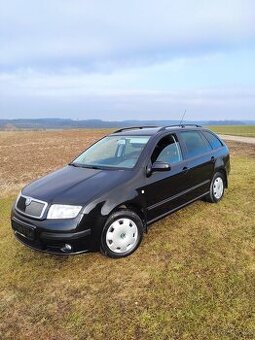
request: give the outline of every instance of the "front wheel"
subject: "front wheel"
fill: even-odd
[[[119,258],[127,256],[134,252],[138,247],[142,241],[143,233],[143,225],[142,221],[139,216],[135,213],[129,210],[121,210],[112,214],[108,219],[103,229],[101,237],[101,245],[100,249],[103,254],[110,257],[115,258]]]
[[[225,186],[225,178],[223,174],[219,172],[215,173],[212,179],[210,186],[210,191],[208,195],[206,196],[206,200],[212,203],[216,203],[221,200],[224,194]]]

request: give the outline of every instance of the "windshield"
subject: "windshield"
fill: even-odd
[[[99,141],[93,145],[87,150],[74,160],[71,164],[77,166],[90,167],[94,168],[101,167],[132,168],[135,166],[140,155],[145,146],[149,140],[150,136],[108,136]]]

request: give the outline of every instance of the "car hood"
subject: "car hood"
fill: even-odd
[[[128,181],[130,178],[132,171],[128,170],[103,170],[75,167],[69,165],[35,181],[28,185],[22,190],[22,194],[51,203],[71,204],[78,205],[83,205],[90,201],[93,198],[106,193],[114,189],[122,183]]]

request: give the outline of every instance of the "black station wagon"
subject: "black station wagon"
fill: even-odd
[[[230,169],[230,161],[228,148],[220,138],[209,130],[197,125],[177,125],[164,127],[144,126],[120,129],[101,139],[64,167],[27,185],[21,192],[13,207],[11,216],[12,228],[18,240],[31,248],[56,254],[76,254],[100,249],[103,254],[115,258],[127,256],[137,249],[150,224],[198,199],[204,198],[210,202],[218,202],[223,196],[224,190],[228,185],[228,176]]]

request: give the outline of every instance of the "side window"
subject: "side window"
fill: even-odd
[[[212,149],[208,142],[199,132],[195,131],[182,131],[181,134],[187,149],[188,155],[189,158],[197,156],[212,150]]]
[[[208,131],[203,131],[203,133],[208,141],[209,141],[210,145],[214,148],[212,149],[216,149],[222,146],[222,144],[220,140],[215,135]]]
[[[180,147],[178,142],[176,136],[172,135],[168,135],[168,136],[163,137],[158,143],[154,150],[151,159],[152,164],[156,161],[161,161],[166,162],[170,164],[173,164],[181,161],[182,160],[182,156]]]

